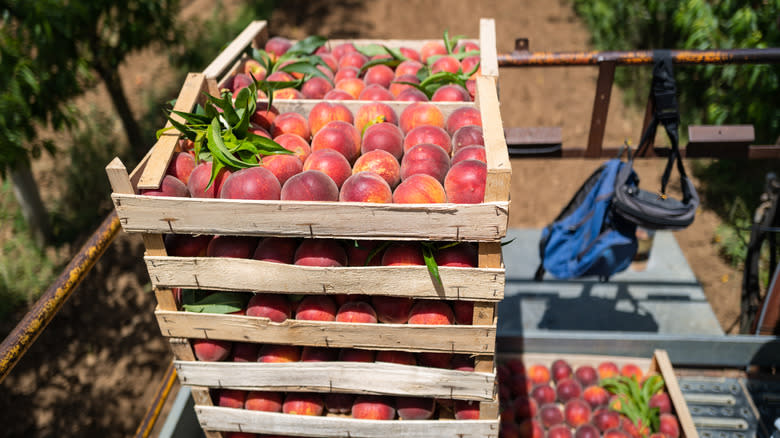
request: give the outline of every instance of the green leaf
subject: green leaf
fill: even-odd
[[[443,286],[442,281],[439,274],[438,265],[435,260],[432,247],[430,244],[424,243],[422,245],[422,251],[424,260],[429,272],[435,281],[438,285]]]
[[[242,310],[245,306],[248,300],[247,294],[243,293],[227,292],[217,292],[209,295],[190,304],[183,304],[183,309],[189,312],[204,313],[227,314]]]
[[[306,38],[295,43],[286,53],[303,54],[309,55],[313,54],[316,50],[322,46],[327,42],[327,38],[317,35],[313,35]]]
[[[502,247],[508,245],[512,243],[517,239],[515,238],[513,238],[507,241],[501,242],[501,245]]]
[[[213,168],[212,181],[216,174],[214,169],[216,166],[216,161],[224,165],[235,168],[241,168],[252,167],[233,156],[232,154],[225,144],[221,134],[221,130],[219,122],[217,118],[214,118],[207,132],[208,147],[214,158],[215,162]]]
[[[184,119],[187,124],[194,125],[206,125],[210,123],[212,118],[204,114],[199,114],[174,110],[170,112],[179,116]]]
[[[371,67],[378,65],[386,65],[394,69],[396,67],[402,62],[401,60],[389,58],[384,58],[378,59],[371,60],[364,64],[359,71],[359,75],[362,75],[365,71]]]
[[[317,76],[321,77],[325,79],[332,85],[334,85],[332,80],[323,72],[316,67],[316,65],[307,60],[302,60],[287,65],[281,68],[281,71],[292,73],[292,72],[301,73],[311,76]]]
[[[294,152],[286,149],[278,143],[271,139],[261,136],[255,134],[249,133],[245,139],[249,140],[256,149],[258,154],[263,155],[288,154],[293,154]]]
[[[297,80],[293,81],[258,81],[258,88],[266,94],[268,98],[268,107],[271,108],[273,101],[273,92],[280,89],[287,88],[298,88],[303,82],[303,80]]]
[[[370,58],[374,56],[383,54],[387,53],[383,45],[375,44],[369,44],[358,47],[356,46],[357,51],[367,57]]]

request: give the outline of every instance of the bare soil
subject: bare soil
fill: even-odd
[[[153,317],[155,302],[141,258],[143,248],[139,239],[121,234],[0,388],[0,420],[6,436],[50,437],[57,436],[124,436],[134,433],[172,357]],[[438,38],[446,28],[454,35],[478,36],[479,17],[495,18],[499,53],[511,52],[516,37],[528,37],[533,51],[589,50],[588,33],[567,2],[560,0],[530,0],[525,2],[481,1],[375,1],[344,0],[335,2],[290,0],[273,13],[269,31],[297,39],[311,33],[334,37],[415,39]],[[582,146],[586,143],[597,75],[595,67],[567,68],[502,69],[500,80],[501,109],[504,126],[562,126],[564,145]],[[513,171],[510,219],[511,227],[540,227],[548,223],[600,161],[530,159],[513,161]],[[725,331],[730,328],[738,313],[740,273],[721,260],[712,239],[720,219],[704,205],[693,226],[675,235]],[[124,88],[131,99],[131,107],[140,113],[144,104],[144,91],[174,79],[166,59],[150,49],[131,57],[121,68]],[[624,138],[639,139],[642,111],[624,105],[621,90],[613,89],[605,145],[620,145]],[[43,159],[33,168],[45,191],[45,202],[56,200],[58,188],[50,173],[55,163]],[[185,1],[182,21],[215,13],[214,3],[206,0]],[[662,161],[645,161],[635,164],[644,181],[659,181]],[[106,92],[99,88],[77,103],[82,107],[93,105],[112,111]],[[229,16],[237,10],[238,0],[219,2]],[[7,332],[18,319],[2,322],[0,328]],[[120,137],[119,126],[107,127]]]

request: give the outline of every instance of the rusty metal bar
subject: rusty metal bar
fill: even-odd
[[[135,438],[145,438],[149,437],[169,396],[177,377],[177,373],[172,361],[168,367],[156,394],[135,434]]]
[[[588,147],[583,146],[578,146],[561,148],[560,146],[554,147],[541,147],[535,148],[529,143],[514,145],[508,141],[508,145],[511,158],[615,158],[621,147],[602,147],[599,156],[593,157],[589,157],[586,155]],[[780,147],[772,145],[749,145],[747,152],[740,155],[729,154],[728,158],[743,159],[780,159]],[[669,152],[669,147],[654,147],[651,154],[646,158],[663,157],[667,157]],[[681,157],[693,157],[700,158],[704,155],[686,153],[686,148],[680,148]],[[723,156],[719,155],[714,158],[723,158]],[[710,153],[707,157],[713,157]]]
[[[26,315],[0,345],[0,382],[2,382],[51,320],[101,256],[120,230],[120,224],[115,211],[109,214],[55,281],[45,292]]]
[[[610,61],[599,64],[599,71],[595,96],[588,139],[588,144],[585,156],[587,158],[593,158],[600,157],[602,148],[610,101],[616,65],[616,63]]]
[[[508,54],[497,54],[499,67],[550,66],[592,66],[607,62],[613,62],[619,65],[648,65],[653,63],[653,50],[648,50],[636,51],[547,52],[528,52],[518,51]],[[671,54],[674,64],[737,64],[760,63],[780,63],[780,48],[760,49],[702,50],[672,50]]]

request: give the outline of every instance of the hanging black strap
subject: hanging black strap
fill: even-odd
[[[687,178],[679,149],[679,126],[680,120],[678,103],[676,95],[676,83],[674,77],[672,57],[670,50],[655,50],[654,55],[654,64],[652,82],[652,97],[654,101],[655,110],[652,118],[639,143],[640,149],[647,146],[647,142],[655,136],[657,127],[659,123],[663,125],[671,143],[671,149],[661,183],[661,193],[665,195],[672,168],[676,162],[679,173],[682,177]],[[687,185],[682,183],[683,203],[688,203],[692,196]]]

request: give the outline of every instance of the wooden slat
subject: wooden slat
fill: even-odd
[[[216,78],[224,72],[242,53],[245,49],[254,43],[259,35],[266,30],[266,21],[253,21],[207,66],[203,73],[208,78]]]
[[[750,144],[756,139],[753,125],[690,125],[688,129],[689,142],[686,147],[686,157],[713,157],[739,159],[744,159],[748,157]]]
[[[639,357],[621,356],[593,355],[571,354],[545,353],[524,353],[515,355],[511,354],[500,354],[501,360],[505,361],[512,358],[521,358],[527,367],[536,364],[543,365],[549,367],[555,360],[564,359],[574,368],[584,365],[594,366],[602,362],[610,361],[615,363],[619,368],[627,364],[635,364],[641,368],[645,372],[651,369],[651,359]]]
[[[231,315],[207,314],[156,310],[156,315],[162,334],[169,337],[229,340],[234,341],[342,348],[355,348],[381,350],[399,350],[417,352],[442,352],[480,354],[494,354],[496,326],[381,324],[363,324],[313,321],[287,320],[281,323],[274,323],[265,318]]]
[[[180,135],[178,130],[173,129],[160,136],[153,148],[152,155],[138,182],[137,188],[140,190],[145,189],[155,189],[159,187],[167,169]],[[191,111],[199,98],[201,93],[204,89],[205,82],[203,74],[197,73],[189,73],[177,98],[173,109],[179,111]],[[180,116],[174,115],[173,118],[180,122],[185,122]],[[168,121],[166,127],[172,126]]]
[[[393,363],[325,362],[263,363],[191,362],[176,361],[175,365],[182,384],[245,390],[308,392],[335,392],[340,393],[427,397],[470,400],[492,400],[495,374],[451,370],[419,366],[401,365]]]
[[[511,173],[511,164],[509,159],[500,111],[496,87],[496,77],[477,76],[477,105],[480,109],[482,121],[488,171],[485,196],[485,202],[500,201],[509,201],[509,196]]]
[[[423,266],[345,267],[313,267],[284,264],[245,259],[206,257],[147,257],[145,259],[153,287],[175,287],[233,291],[257,291],[299,294],[354,294],[399,296],[415,298],[462,300],[499,301],[503,298],[505,271],[499,268],[492,269],[439,267],[443,287],[433,281],[427,268]],[[403,287],[398,287],[399,279],[403,279]]]
[[[680,425],[681,433],[681,437],[686,438],[698,438],[698,433],[692,420],[690,412],[684,398],[668,355],[665,350],[654,350],[653,361],[664,380],[667,392],[671,400]]]
[[[307,117],[313,106],[321,102],[337,103],[346,106],[354,116],[359,108],[368,103],[367,101],[351,100],[334,100],[296,99],[292,100],[286,99],[275,99],[272,106],[277,109],[280,114],[286,112],[295,112],[303,115]],[[445,118],[458,108],[475,106],[475,102],[435,102],[435,104],[442,112]],[[404,108],[412,104],[414,102],[394,101],[382,101],[391,107],[399,117]],[[266,99],[261,101],[267,102]]]
[[[387,420],[371,420],[335,417],[323,417],[283,414],[230,408],[195,406],[196,413],[202,427],[207,430],[240,431],[254,433],[318,437],[371,438],[403,437],[408,438],[436,438],[447,437],[470,438],[498,438],[498,420],[421,420],[409,421]]]
[[[398,48],[405,47],[419,51],[425,43],[432,41],[444,42],[442,37],[437,38],[412,40],[396,39],[330,39],[327,44],[332,48],[344,42],[352,43],[357,47],[369,45],[377,45],[386,46],[390,48]],[[469,38],[465,38],[460,41],[479,43],[478,39]]]
[[[266,201],[157,197],[116,194],[112,196],[123,229],[127,232],[159,233],[263,235],[271,236],[410,240],[497,241],[506,235],[508,215],[508,202],[490,202],[479,204],[382,204],[339,202]]]
[[[496,40],[495,23],[494,19],[482,18],[480,21],[480,59],[481,74],[485,76],[498,77],[499,71],[497,57]]]

